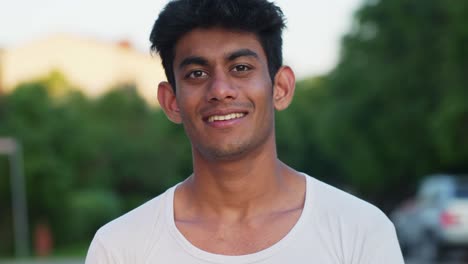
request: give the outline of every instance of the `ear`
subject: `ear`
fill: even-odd
[[[288,66],[282,66],[278,71],[275,77],[274,84],[273,98],[274,102],[274,106],[276,110],[284,110],[289,106],[292,101],[295,89],[295,76],[293,70]]]
[[[159,103],[169,120],[170,120],[175,123],[178,124],[182,123],[181,117],[178,105],[176,99],[176,95],[170,83],[166,82],[161,82],[158,86],[158,93],[157,95]]]

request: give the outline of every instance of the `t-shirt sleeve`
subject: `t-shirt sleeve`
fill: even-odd
[[[109,252],[107,251],[97,235],[96,235],[91,243],[86,256],[85,264],[107,264],[116,263],[109,258]]]
[[[373,264],[377,263],[382,264],[404,264],[404,261],[393,224],[388,220],[382,225],[374,232],[370,236],[365,244],[365,248],[363,252],[366,252],[358,263],[363,264]]]

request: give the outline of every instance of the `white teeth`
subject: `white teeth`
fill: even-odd
[[[208,122],[220,121],[224,121],[233,119],[240,118],[246,115],[243,113],[230,113],[232,114],[222,115],[217,115],[211,116],[208,118]]]

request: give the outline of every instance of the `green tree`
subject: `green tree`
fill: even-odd
[[[20,85],[11,93],[1,98],[0,113],[0,136],[11,136],[16,138],[23,144],[25,173],[26,178],[31,230],[39,223],[49,223],[56,243],[62,247],[78,243],[88,243],[98,228],[106,222],[156,196],[171,186],[185,178],[191,172],[191,160],[190,147],[181,127],[171,124],[159,109],[150,108],[138,94],[133,85],[124,84],[116,87],[96,100],[87,98],[81,93],[72,89],[62,91],[59,86],[72,87],[54,74],[52,82],[49,77]],[[2,212],[9,212],[0,216],[0,230],[11,230],[11,220],[8,178],[2,177],[0,183]],[[2,232],[2,242],[0,252],[12,252],[11,239],[4,238],[8,233]],[[0,158],[0,170],[8,175],[6,160]]]
[[[421,1],[383,0],[378,1],[367,1],[356,14],[353,29],[343,40],[340,63],[328,77],[328,83],[331,103],[325,110],[319,122],[320,138],[325,152],[338,162],[353,186],[373,199],[382,201],[384,196],[391,197],[411,192],[422,175],[442,171],[451,172],[467,170],[467,106],[464,102],[468,92],[463,86],[466,81],[468,32],[465,26],[468,18],[468,3],[460,1],[439,1],[435,0]],[[395,194],[395,190],[399,190],[400,194]]]

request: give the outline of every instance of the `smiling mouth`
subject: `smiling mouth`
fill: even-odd
[[[211,116],[206,120],[211,123],[217,121],[224,121],[241,118],[245,116],[247,114],[243,113],[230,113],[232,114],[222,115],[215,115]]]

